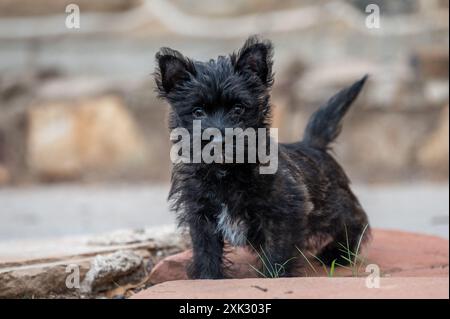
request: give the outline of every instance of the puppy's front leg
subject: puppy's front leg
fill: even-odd
[[[216,225],[211,221],[204,217],[190,222],[190,232],[193,248],[193,260],[191,264],[188,268],[188,274],[191,279],[217,279],[224,278],[222,266],[223,244],[223,239],[221,235],[216,232]]]

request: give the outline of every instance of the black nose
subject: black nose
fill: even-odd
[[[228,128],[232,128],[233,126],[229,121],[226,116],[226,115],[223,110],[220,110],[210,115],[202,121],[202,129],[204,130],[208,128],[213,128],[218,129],[221,133],[222,137],[222,141],[216,141],[223,143],[225,135],[225,128],[230,127]]]

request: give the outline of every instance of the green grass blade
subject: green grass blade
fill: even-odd
[[[265,268],[267,272],[268,271],[272,278],[272,274],[270,274],[270,270],[266,264],[265,260],[264,259],[260,254],[256,248],[249,242],[250,245],[253,249],[257,255],[258,257],[261,261],[263,265],[263,271]],[[267,278],[267,276],[265,275],[263,276]]]
[[[350,263],[350,267],[351,266],[353,265],[353,261],[352,260],[347,258],[346,256],[340,255],[341,258]]]
[[[297,246],[296,248],[304,258],[307,262],[313,271],[317,274],[317,270],[315,268],[309,260]]]
[[[355,253],[357,257],[359,254],[360,246],[366,230],[367,230],[368,226],[368,225],[367,223],[363,230],[362,234],[361,234],[359,239],[358,242],[356,251]],[[355,264],[356,262],[356,256],[355,258]],[[358,276],[358,273],[357,274]]]
[[[345,222],[344,225],[346,240],[347,247],[348,253],[349,251],[350,252],[350,248],[349,244],[348,233],[347,228]],[[351,257],[349,252],[348,257],[350,259]]]
[[[336,259],[334,259],[331,264],[329,273],[329,277],[333,277],[335,272],[335,269]]]
[[[267,276],[255,267],[253,265],[249,264],[249,266],[261,276],[264,278],[267,278]]]
[[[311,254],[314,258],[320,262],[326,274],[329,275],[329,273],[327,267],[323,261],[318,257],[312,254]]]
[[[276,272],[275,271],[274,267],[271,262],[271,261],[267,255],[262,247],[260,246],[261,251],[263,255],[264,255],[266,259],[268,264],[269,264],[271,268],[270,269],[268,268],[269,273],[270,273],[272,278],[276,278],[274,276]]]

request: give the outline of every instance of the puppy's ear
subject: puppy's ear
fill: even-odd
[[[161,48],[159,52],[155,55],[157,64],[156,70],[154,74],[156,83],[160,94],[164,95],[169,93],[173,90],[175,86],[189,79],[190,74],[195,74],[195,69],[192,61],[186,58],[178,51],[167,48]]]
[[[231,58],[236,71],[242,73],[255,74],[262,82],[262,83],[268,87],[272,85],[273,81],[272,67],[273,49],[272,43],[269,41],[262,41],[256,36],[252,36],[246,41],[244,45],[239,51],[237,55],[233,54]]]

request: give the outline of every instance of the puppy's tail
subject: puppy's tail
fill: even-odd
[[[360,92],[369,75],[365,75],[362,79],[356,82],[350,86],[340,91],[335,95],[324,105],[319,108],[310,118],[304,133],[303,142],[309,146],[319,149],[325,150],[329,148],[329,144],[335,140],[341,131],[341,122],[343,117]]]

